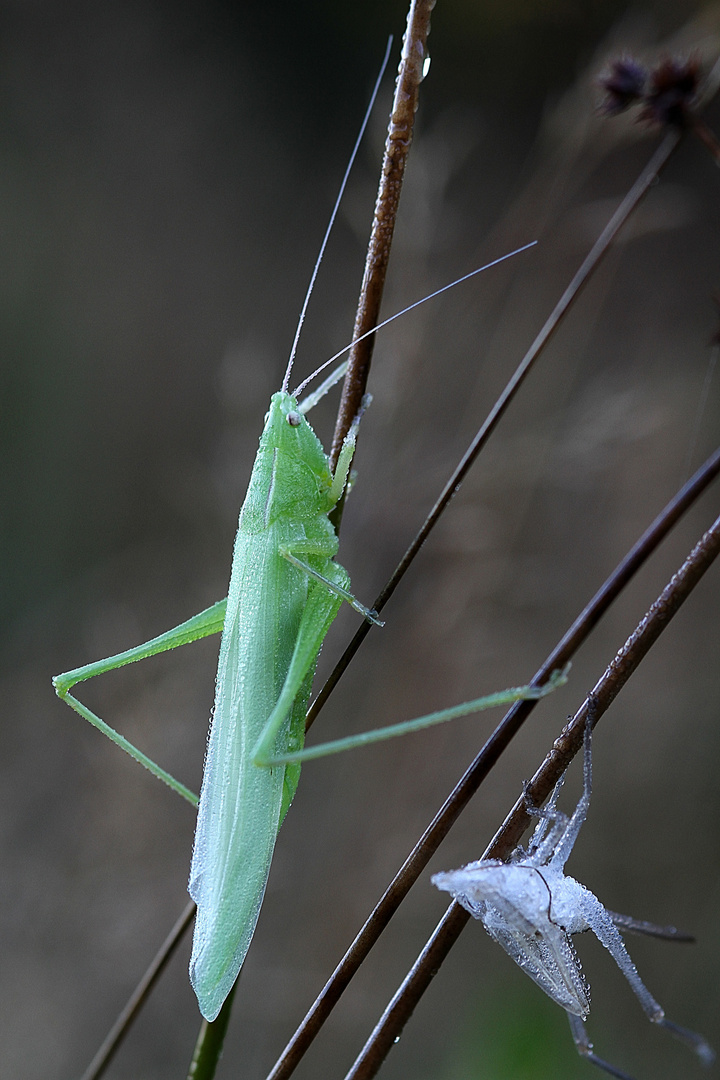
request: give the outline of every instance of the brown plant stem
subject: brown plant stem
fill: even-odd
[[[392,109],[389,121],[371,232],[353,332],[353,340],[369,333],[377,325],[389,259],[405,168],[411,145],[430,27],[430,16],[436,0],[412,0],[408,14]],[[349,353],[348,368],[344,381],[330,456],[331,468],[335,469],[343,441],[360,406],[366,387],[376,335],[371,334],[353,346]],[[333,522],[337,528],[341,512]]]
[[[151,963],[99,1048],[95,1056],[82,1075],[81,1080],[98,1080],[104,1073],[123,1039],[168,963],[185,933],[191,924],[196,910],[195,904],[191,901],[187,905]]]

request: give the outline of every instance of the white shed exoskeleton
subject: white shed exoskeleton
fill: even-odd
[[[564,873],[564,867],[586,817],[591,795],[591,739],[594,708],[590,697],[584,742],[584,783],[582,795],[570,819],[556,808],[564,776],[559,780],[545,809],[530,808],[530,812],[540,817],[527,851],[517,846],[506,863],[491,859],[474,862],[460,869],[435,874],[431,881],[440,889],[448,892],[475,918],[481,920],[488,933],[549,996],[566,1010],[578,1053],[620,1080],[633,1080],[627,1074],[594,1055],[584,1024],[590,1009],[590,992],[570,935],[591,930],[611,954],[633,990],[648,1018],[687,1043],[707,1066],[716,1056],[704,1037],[666,1020],[662,1008],[643,984],[619,934],[618,928],[676,940],[691,940],[671,927],[660,927],[608,911],[586,887]]]

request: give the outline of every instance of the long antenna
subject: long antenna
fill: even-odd
[[[346,353],[358,343],[412,310],[484,271],[493,267],[506,260],[535,246],[538,242],[532,241],[474,270],[447,284],[416,301],[382,321],[339,351],[322,364],[296,388],[292,396],[297,397],[317,375]],[[325,393],[344,373],[344,364],[319,388]],[[323,395],[318,390],[318,398]],[[305,411],[309,411],[310,406],[306,406]],[[283,389],[287,389],[284,384]]]
[[[373,109],[376,99],[389,59],[394,36],[390,35],[379,73],[358,135],[342,180],[330,218],[311,277],[299,318],[282,386],[282,391],[287,392],[291,373],[297,349],[300,335],[321,262],[335,221],[348,179]]]

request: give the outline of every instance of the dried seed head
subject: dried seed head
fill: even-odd
[[[605,94],[600,106],[601,111],[608,115],[615,115],[637,103],[642,105],[638,120],[666,126],[687,127],[690,110],[696,98],[700,76],[700,61],[696,55],[685,58],[665,57],[650,72],[634,58],[626,55],[616,59],[598,81]]]
[[[623,56],[613,61],[606,72],[597,81],[606,94],[600,105],[600,110],[608,115],[617,115],[643,98],[648,75],[644,66],[630,56]]]
[[[697,55],[686,58],[668,57],[661,61],[652,72],[644,98],[644,105],[639,119],[655,123],[684,127],[687,122],[688,114],[696,96],[699,82],[700,64]]]

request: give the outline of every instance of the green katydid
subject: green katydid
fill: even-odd
[[[125,653],[58,675],[53,682],[60,697],[181,795],[197,805],[194,794],[131,745],[68,692],[80,681],[222,630],[214,709],[203,779],[189,888],[198,907],[190,971],[202,1014],[212,1021],[217,1015],[242,965],[259,915],[277,832],[297,787],[300,761],[428,726],[523,697],[540,697],[559,682],[559,677],[542,688],[522,686],[378,731],[365,733],[303,751],[305,715],[318,653],[327,632],[344,599],[374,623],[378,619],[350,595],[348,573],[333,559],[339,543],[327,516],[344,492],[356,437],[357,420],[347,437],[334,476],[321,445],[292,395],[284,389],[273,395],[238,526],[228,598],[163,635]]]
[[[200,799],[189,887],[197,909],[190,974],[203,1017],[215,1019],[243,964],[261,907],[277,833],[297,787],[301,760],[407,732],[524,697],[541,697],[564,679],[559,674],[543,687],[515,688],[388,728],[303,751],[305,716],[319,649],[344,599],[373,623],[377,617],[350,594],[348,573],[334,559],[339,544],[328,516],[345,491],[360,417],[355,417],[333,475],[322,446],[303,414],[309,407],[288,391],[295,344],[280,392],[273,395],[238,524],[228,598],[164,634],[126,652],[57,676],[53,681],[59,697],[195,806],[197,797],[128,742],[69,693],[75,683],[222,630],[214,707]]]
[[[327,632],[344,599],[371,621],[379,621],[348,592],[349,575],[333,558],[339,543],[327,516],[344,492],[356,437],[358,417],[347,437],[334,476],[321,445],[293,396],[284,389],[273,395],[238,526],[228,598],[152,641],[113,657],[57,676],[53,681],[58,695],[173,789],[196,805],[196,796],[130,744],[68,692],[77,682],[222,630],[214,710],[204,772],[189,887],[198,907],[190,971],[202,1014],[212,1021],[217,1015],[242,965],[259,915],[277,832],[294,795],[302,760],[412,731],[523,697],[541,697],[561,681],[559,676],[542,688],[521,686],[377,731],[364,733],[303,751],[305,715],[318,653]]]
[[[60,697],[189,801],[198,803],[190,792],[121,737],[68,692],[79,681],[222,630],[215,703],[204,772],[189,887],[198,907],[190,971],[202,1015],[214,1020],[238,974],[253,935],[265,889],[277,832],[294,794],[302,760],[414,730],[523,697],[540,697],[559,682],[557,678],[543,688],[519,687],[397,725],[302,751],[305,715],[318,653],[324,638],[344,599],[375,623],[374,615],[348,593],[349,575],[333,558],[339,544],[327,516],[344,491],[358,423],[348,435],[334,477],[320,443],[291,394],[281,391],[273,396],[238,526],[228,598],[171,631],[125,653],[57,676],[53,682]]]

